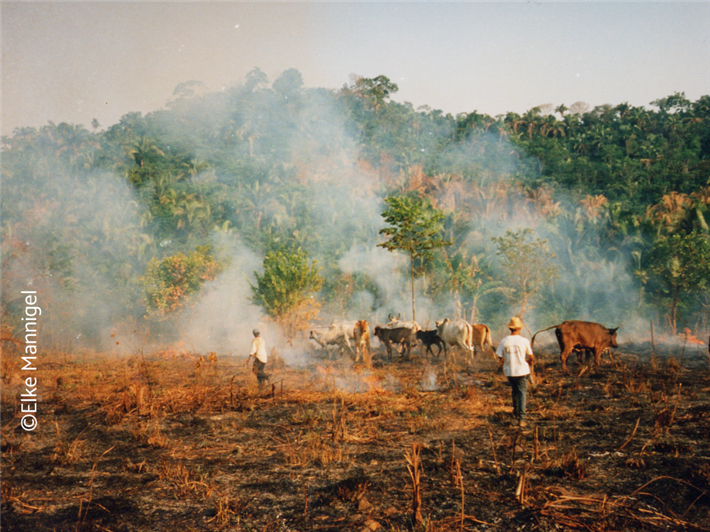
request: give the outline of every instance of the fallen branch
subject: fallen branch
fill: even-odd
[[[596,530],[607,530],[594,525],[601,518],[607,519],[611,517],[615,520],[622,519],[629,522],[636,522],[643,525],[644,530],[650,527],[667,530],[670,524],[674,529],[691,530],[701,532],[710,532],[709,528],[685,521],[684,517],[697,500],[708,494],[686,481],[666,476],[662,476],[651,480],[627,495],[611,501],[607,497],[579,496],[564,494],[544,504],[540,510],[540,514],[553,520],[557,523],[573,529]],[[651,494],[643,491],[648,486],[661,480],[669,480],[682,483],[701,492],[681,516],[664,514],[648,506],[644,508],[638,507],[640,502],[635,496],[640,495],[645,495],[656,498]],[[575,516],[570,516],[569,512],[580,514]],[[664,502],[657,498],[658,502]]]

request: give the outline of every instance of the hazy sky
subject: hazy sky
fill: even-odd
[[[585,102],[592,106],[608,103],[642,105],[680,91],[693,101],[710,92],[710,3],[589,2],[346,3],[300,2],[278,3],[235,2],[2,2],[2,134],[9,134],[18,126],[40,127],[50,121],[89,125],[95,117],[105,129],[133,110],[145,113],[165,107],[178,83],[197,79],[214,91],[242,82],[249,71],[258,66],[273,80],[290,67],[299,70],[307,87],[341,88],[354,74],[366,77],[387,76],[401,88],[392,99],[455,113],[477,111],[493,116],[510,111],[522,113],[537,105]]]

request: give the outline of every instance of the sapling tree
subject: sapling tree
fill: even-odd
[[[199,246],[189,254],[180,252],[160,260],[154,258],[148,264],[142,280],[144,285],[146,304],[149,314],[159,317],[163,317],[186,306],[200,289],[205,281],[213,280],[221,270],[222,266],[213,256],[209,246]]]
[[[314,296],[324,283],[316,260],[309,263],[307,252],[299,248],[291,250],[282,248],[268,253],[264,259],[262,274],[255,272],[256,284],[251,286],[253,295],[252,301],[262,307],[268,316],[285,328],[289,340],[293,338],[297,330],[302,329],[305,324],[317,314],[320,306]]]
[[[524,313],[535,306],[530,304],[544,283],[550,283],[559,276],[558,266],[553,262],[555,255],[547,249],[546,240],[540,239],[531,240],[532,229],[522,229],[515,232],[508,230],[504,236],[491,238],[497,246],[497,254],[500,258],[503,271],[502,276],[505,283],[505,293],[513,304],[520,305],[518,316],[522,317]]]
[[[443,228],[444,213],[433,207],[429,201],[416,196],[392,196],[384,200],[388,208],[381,214],[389,226],[380,230],[379,234],[385,235],[389,239],[377,245],[391,251],[397,251],[407,254],[410,260],[410,270],[412,305],[412,319],[416,321],[414,282],[416,273],[415,266],[415,260],[430,260],[435,249],[451,245],[451,241],[445,240],[441,235]]]
[[[637,272],[648,289],[667,305],[668,311],[668,322],[673,334],[677,331],[678,310],[689,302],[689,296],[710,292],[710,237],[700,232],[693,232],[689,234],[674,234],[668,237],[659,238],[649,256],[646,270]]]

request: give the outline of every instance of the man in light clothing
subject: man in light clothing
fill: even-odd
[[[268,376],[265,372],[265,366],[267,362],[267,353],[264,339],[260,335],[260,331],[254,328],[253,332],[254,338],[252,341],[249,357],[254,356],[253,371],[257,377],[260,388],[268,379]]]
[[[530,342],[527,338],[521,336],[522,322],[518,317],[513,317],[508,325],[511,334],[503,338],[498,347],[496,353],[500,359],[500,363],[503,367],[504,374],[508,379],[512,390],[513,414],[519,421],[519,426],[525,426],[527,385],[529,375],[531,371],[528,362],[534,363],[534,358]]]

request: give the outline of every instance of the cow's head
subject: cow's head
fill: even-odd
[[[618,348],[617,337],[617,332],[619,328],[619,327],[611,329],[607,329],[609,333],[610,337],[610,345],[611,347]]]
[[[441,320],[435,322],[436,327],[438,332],[441,332],[443,326],[451,322],[449,318],[445,318]]]
[[[375,336],[379,338],[382,330],[380,326],[375,326],[373,333]]]
[[[315,339],[317,338],[317,334],[316,331],[312,330],[311,330],[309,334],[309,339]]]

